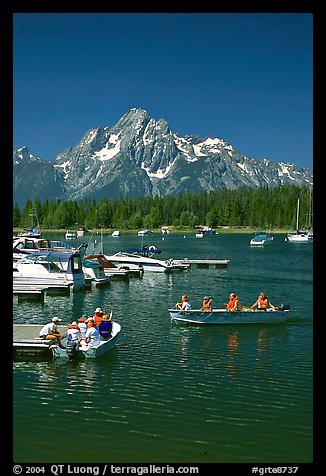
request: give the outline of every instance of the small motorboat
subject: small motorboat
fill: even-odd
[[[51,346],[52,353],[54,358],[69,358],[69,360],[73,360],[94,359],[99,357],[106,353],[114,348],[117,342],[118,336],[121,330],[120,324],[112,320],[112,326],[111,337],[106,340],[100,340],[100,344],[96,346],[86,349],[82,346],[76,346],[72,347],[68,345],[67,336],[61,340],[62,345],[66,347],[66,349],[62,349],[56,344]]]
[[[250,245],[253,246],[263,246],[272,243],[274,237],[269,234],[265,233],[258,233],[260,234],[256,234],[250,241]]]
[[[112,321],[112,329],[110,338],[106,340],[100,340],[99,346],[93,347],[84,351],[82,347],[67,345],[67,327],[62,325],[58,326],[58,330],[64,336],[61,342],[66,348],[60,348],[57,344],[50,340],[42,339],[38,335],[41,326],[34,324],[14,324],[13,329],[13,349],[14,357],[20,360],[32,359],[51,360],[59,358],[74,360],[94,359],[99,357],[111,350],[115,347],[121,328],[119,323]]]
[[[67,232],[65,234],[65,239],[76,239],[77,237],[77,232],[75,231],[67,230]]]
[[[231,324],[244,324],[279,323],[286,322],[290,309],[288,305],[281,305],[277,309],[261,310],[252,310],[230,311],[226,311],[226,309],[214,309],[209,312],[197,309],[186,311],[174,309],[169,309],[168,311],[170,315],[171,322],[179,324],[194,324],[201,325],[210,324],[214,325]]]

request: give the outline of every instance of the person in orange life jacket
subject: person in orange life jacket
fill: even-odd
[[[100,307],[99,307],[95,309],[94,316],[93,315],[94,322],[96,327],[98,327],[102,319],[102,318],[105,313]]]
[[[81,332],[78,325],[76,321],[73,321],[69,326],[68,324],[67,339],[67,340],[72,342],[75,343],[79,343],[81,339]]]
[[[261,292],[256,302],[251,306],[250,305],[250,309],[252,309],[257,306],[259,310],[266,310],[269,308],[275,309],[275,307],[269,300],[265,292]]]
[[[109,339],[111,337],[112,325],[112,310],[110,316],[106,314],[104,314],[101,321],[99,325],[99,329],[100,337],[105,340]]]
[[[229,311],[234,311],[241,310],[241,307],[243,306],[240,305],[238,296],[234,293],[230,293],[230,297],[229,301],[226,305],[226,310]]]
[[[202,308],[200,309],[206,312],[210,312],[212,309],[212,301],[209,297],[205,296],[202,303]]]
[[[183,295],[182,298],[182,302],[180,303],[176,303],[176,305],[177,309],[182,310],[183,310],[187,311],[191,309],[191,304],[189,302],[189,297],[187,295]]]

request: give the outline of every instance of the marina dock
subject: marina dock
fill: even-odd
[[[226,268],[227,267],[230,260],[207,259],[189,259],[185,258],[181,260],[173,260],[174,263],[184,265],[188,265],[190,266],[194,264],[197,265],[197,268],[208,268],[212,266],[218,269]]]
[[[49,346],[51,345],[51,341],[39,338],[39,332],[44,324],[37,325],[35,324],[13,324],[13,349],[15,353],[15,351],[22,352],[32,354],[49,354],[49,356],[52,356]],[[57,326],[60,333],[65,334],[67,330],[67,327],[63,325]]]
[[[13,296],[18,300],[23,300],[27,299],[32,300],[37,300],[45,303],[47,296],[62,295],[70,295],[70,286],[43,286],[41,285],[37,286],[21,284],[13,284]]]

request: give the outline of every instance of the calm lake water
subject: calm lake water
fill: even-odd
[[[74,292],[71,296],[49,297],[44,304],[28,302],[14,303],[14,323],[44,323],[52,316],[59,315],[67,324],[84,313],[92,314],[96,307],[114,310],[114,319],[123,326],[116,349],[98,360],[78,363],[56,361],[52,362],[13,362],[13,456],[15,462],[88,463],[180,463],[201,462],[272,463],[311,462],[312,457],[312,244],[299,244],[284,242],[284,235],[274,235],[274,242],[268,247],[255,249],[249,246],[250,234],[225,234],[197,239],[192,235],[156,235],[144,239],[145,244],[153,244],[162,249],[162,258],[230,259],[227,269],[198,269],[194,267],[184,272],[169,274],[145,273],[142,278],[132,278],[129,283],[113,281],[108,288],[95,288],[88,292]],[[179,301],[182,294],[188,293],[193,308],[199,307],[204,295],[212,296],[215,307],[222,307],[231,291],[235,291],[244,305],[252,305],[262,289],[266,291],[273,304],[291,304],[291,315],[288,323],[269,325],[186,327],[171,324],[167,309]],[[104,237],[105,254],[140,245],[139,236],[123,236],[119,238]],[[53,235],[48,238],[64,239],[62,235]],[[88,236],[75,242],[88,242]]]

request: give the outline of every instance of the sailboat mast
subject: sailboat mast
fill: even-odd
[[[296,230],[298,234],[299,231],[299,214],[300,204],[300,200],[298,197],[297,206],[297,211],[296,226]]]

